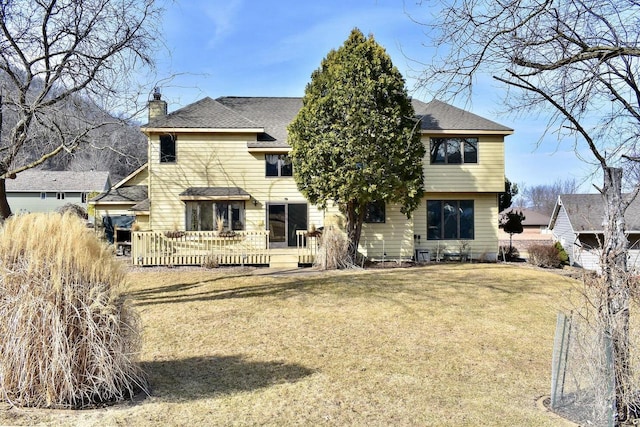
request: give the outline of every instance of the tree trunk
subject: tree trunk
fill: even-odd
[[[629,361],[629,306],[630,294],[627,264],[628,241],[625,232],[625,222],[624,213],[627,203],[623,199],[621,191],[622,183],[622,169],[609,167],[604,169],[604,186],[602,192],[605,204],[603,249],[600,261],[601,265],[603,282],[606,289],[606,301],[604,305],[603,315],[605,339],[611,344],[605,346],[610,347],[614,384],[611,409],[615,411],[616,425],[626,421],[629,415],[629,405],[632,393],[629,387],[631,372]]]
[[[6,179],[0,179],[0,222],[2,222],[10,216],[11,216],[12,212],[7,200],[6,185],[5,186]]]
[[[359,205],[357,201],[351,201],[346,204],[344,212],[346,219],[346,231],[349,242],[349,254],[352,263],[357,263],[359,241],[361,235],[362,225],[364,217],[364,211],[363,207]]]

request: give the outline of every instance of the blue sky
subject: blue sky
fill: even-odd
[[[413,22],[429,20],[428,11],[415,0],[326,0],[315,2],[284,0],[276,2],[248,0],[177,0],[167,2],[162,28],[166,45],[159,53],[157,75],[158,83],[171,111],[207,96],[302,96],[311,74],[330,50],[340,47],[355,26],[366,34],[373,34],[377,42],[385,48],[396,66],[406,77],[409,94],[428,103],[433,97],[426,88],[415,88],[422,63],[431,62],[433,51],[427,47],[426,27]],[[579,181],[585,180],[582,191],[591,191],[590,175],[594,167],[577,159],[571,144],[559,142],[552,134],[542,139],[546,123],[534,118],[498,114],[501,109],[500,98],[505,90],[488,77],[480,81],[470,106],[462,100],[453,104],[515,129],[515,134],[506,138],[506,175],[511,181],[528,186],[550,184],[559,179],[575,178]]]

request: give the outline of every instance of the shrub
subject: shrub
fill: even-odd
[[[143,373],[133,360],[140,345],[140,321],[124,297],[125,272],[106,246],[74,214],[21,214],[7,220],[0,231],[0,347],[0,394],[13,404],[24,406],[77,408],[129,398],[139,391],[148,389]]]
[[[506,261],[512,261],[516,260],[520,258],[520,254],[518,249],[516,247],[510,246],[500,246],[498,256],[499,260]]]
[[[528,248],[528,253],[529,255],[528,262],[535,265],[546,268],[557,268],[561,266],[558,248],[554,245],[536,244],[538,245],[533,245]]]
[[[320,240],[320,245],[314,261],[314,267],[324,270],[328,270],[349,268],[354,266],[353,261],[349,255],[349,241],[345,232],[340,229],[337,225],[329,225],[324,230]]]
[[[88,215],[86,210],[81,206],[71,203],[67,203],[56,210],[59,214],[64,214],[68,212],[73,214],[83,219],[88,219]]]
[[[558,240],[554,245],[555,247],[558,251],[558,258],[561,264],[568,264],[569,260],[569,257],[567,253],[564,249],[562,245]]]
[[[202,265],[203,268],[210,269],[219,268],[220,266],[219,261],[217,256],[211,255],[204,258]]]

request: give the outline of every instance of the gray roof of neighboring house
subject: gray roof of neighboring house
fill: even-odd
[[[604,203],[602,195],[598,194],[564,194],[559,196],[554,212],[551,219],[551,226],[555,222],[560,207],[563,206],[567,213],[573,229],[576,233],[587,232],[603,232],[604,208]],[[632,232],[636,232],[640,231],[640,199],[637,198],[631,202],[625,214],[626,230]],[[629,194],[624,196],[628,198]]]
[[[504,215],[505,213],[513,211],[516,212],[520,212],[525,216],[525,220],[522,223],[523,226],[548,226],[550,219],[550,215],[539,212],[530,209],[522,208],[510,207],[500,212],[500,215]]]
[[[110,185],[109,171],[59,171],[37,170],[26,170],[18,173],[15,179],[9,179],[5,180],[7,192],[86,192],[106,191]]]
[[[100,194],[91,200],[95,202],[111,202],[134,203],[141,202],[148,198],[148,190],[146,185],[136,185],[134,186],[125,186],[116,188],[112,188],[107,192]]]
[[[287,127],[293,120],[302,106],[302,98],[282,97],[221,97],[214,100],[208,97],[164,116],[153,119],[143,127],[156,128],[204,128],[249,129],[264,128],[264,133],[258,135],[257,142],[249,142],[249,148],[272,147],[280,147],[287,148]],[[437,100],[426,103],[413,99],[412,103],[417,116],[422,118],[421,126],[422,130],[471,130],[506,133],[512,133],[512,129],[487,119]]]

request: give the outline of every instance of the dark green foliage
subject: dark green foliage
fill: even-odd
[[[512,204],[513,198],[519,193],[519,189],[517,184],[513,183],[507,178],[505,178],[505,190],[503,193],[499,193],[499,211],[501,212],[509,208]]]
[[[555,247],[558,251],[558,257],[559,261],[563,264],[567,264],[569,261],[569,257],[562,245],[558,240],[554,245]]]
[[[503,227],[504,231],[511,235],[515,234],[519,234],[523,232],[523,227],[522,223],[526,218],[521,212],[513,211],[505,213],[506,221]]]
[[[521,212],[511,211],[506,213],[505,212],[506,221],[503,226],[503,230],[510,234],[510,243],[509,247],[512,248],[512,242],[513,234],[519,234],[523,232],[523,227],[522,223],[526,218]]]
[[[515,261],[520,259],[520,255],[519,251],[516,247],[510,246],[501,246],[499,249],[498,259],[502,261]]]
[[[307,199],[323,208],[335,202],[346,216],[346,225],[352,255],[357,247],[365,208],[368,202],[391,202],[400,204],[408,217],[418,206],[422,196],[423,174],[422,165],[425,149],[420,139],[420,127],[405,88],[405,82],[385,51],[371,36],[367,38],[358,29],[354,29],[342,47],[331,51],[312,75],[303,99],[303,107],[289,127],[289,139],[296,183]]]

